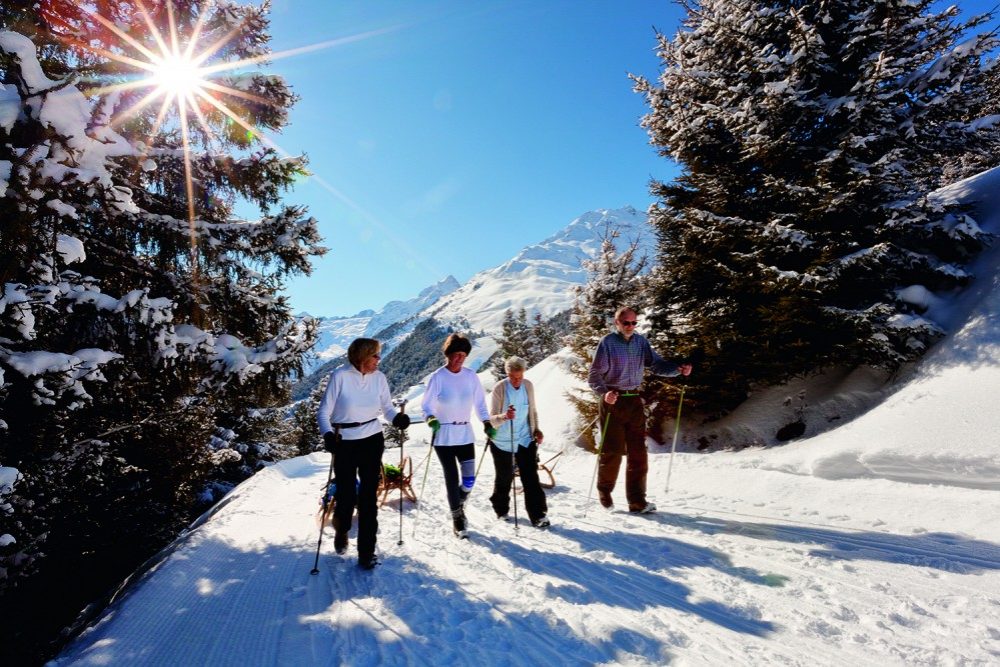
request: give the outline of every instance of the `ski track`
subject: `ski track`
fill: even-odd
[[[404,505],[403,545],[399,547],[398,499],[391,499],[380,513],[380,548],[384,563],[371,573],[357,568],[355,533],[345,556],[332,553],[332,533],[325,534],[318,576],[309,575],[315,553],[317,497],[327,475],[327,461],[317,455],[277,465],[236,490],[227,505],[150,572],[52,664],[233,665],[529,665],[656,664],[899,665],[988,664],[1000,660],[997,589],[1000,546],[937,534],[900,535],[884,530],[851,528],[833,511],[824,525],[777,503],[750,505],[728,497],[674,493],[657,514],[639,516],[600,509],[582,488],[590,479],[589,465],[562,469],[569,483],[548,492],[552,529],[533,529],[519,506],[520,528],[495,518],[488,502],[493,472],[486,465],[469,504],[470,540],[453,537],[438,468],[431,471],[420,508]],[[262,494],[282,500],[265,513],[247,499]]]

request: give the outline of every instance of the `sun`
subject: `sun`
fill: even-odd
[[[186,97],[200,92],[205,84],[206,79],[202,70],[193,59],[182,54],[171,54],[156,62],[150,77],[150,82],[158,92],[177,97]]]

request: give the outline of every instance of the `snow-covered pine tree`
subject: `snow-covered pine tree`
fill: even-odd
[[[653,326],[683,350],[702,349],[706,355],[691,394],[704,412],[717,415],[743,401],[754,384],[771,384],[830,365],[868,363],[891,368],[922,353],[942,332],[907,296],[915,290],[951,290],[969,282],[965,264],[984,244],[984,235],[971,218],[925,196],[941,183],[942,155],[954,155],[990,137],[964,120],[985,94],[983,55],[998,44],[993,32],[967,37],[990,19],[984,16],[959,23],[955,7],[934,13],[932,0],[841,0],[764,2],[755,0],[708,0],[690,5],[684,27],[671,39],[658,36],[662,71],[657,85],[637,76],[636,83],[653,110],[642,120],[659,152],[684,166],[677,182],[653,184],[659,203],[650,209],[650,221],[659,234],[658,266],[653,272]]]
[[[620,252],[615,242],[621,233],[610,225],[604,229],[598,257],[583,262],[588,275],[587,282],[576,289],[576,297],[571,317],[569,344],[576,360],[570,370],[575,376],[586,381],[595,350],[602,337],[613,331],[613,313],[621,306],[630,306],[641,314],[646,302],[646,288],[643,276],[647,263],[646,255],[639,255],[639,240],[623,243]],[[581,428],[596,419],[598,408],[597,398],[590,390],[581,392],[571,391],[566,395],[579,413]],[[593,444],[584,433],[584,446],[590,448]]]
[[[529,338],[532,332],[527,322],[526,309],[522,307],[516,312],[512,309],[506,309],[500,334],[497,340],[498,349],[491,358],[493,363],[493,373],[496,378],[500,379],[506,376],[504,366],[506,359],[515,356],[520,357],[531,363],[528,357]]]
[[[957,181],[982,172],[1000,165],[1000,158],[995,151],[1000,142],[1000,56],[995,56],[984,66],[985,74],[983,85],[983,94],[975,104],[971,105],[962,120],[978,132],[980,140],[969,145],[960,146],[958,154],[954,156],[944,156],[945,162],[943,177],[946,183]]]
[[[313,328],[295,323],[282,292],[285,277],[309,272],[311,258],[323,252],[315,223],[299,206],[279,206],[279,195],[304,168],[303,159],[281,157],[243,126],[279,130],[295,97],[281,79],[255,72],[252,63],[267,54],[267,6],[237,6],[225,0],[172,2],[35,3],[13,0],[0,6],[0,426],[0,464],[21,474],[5,500],[15,511],[0,516],[0,592],[16,620],[4,624],[0,643],[15,653],[35,650],[77,610],[171,538],[188,520],[214,464],[211,438],[217,427],[254,406],[272,407],[285,401],[288,375],[314,340]],[[235,93],[213,91],[211,97],[234,112],[238,122],[201,97],[180,107],[143,101],[150,89],[127,85],[143,72],[117,58],[145,59],[160,48],[149,27],[176,25],[181,48],[197,33],[197,49],[217,43],[205,64],[247,61],[242,73],[214,79]],[[258,205],[262,218],[250,221],[233,216],[238,200]],[[186,180],[185,142],[192,179]]]
[[[534,366],[559,349],[560,345],[559,334],[554,328],[554,324],[551,320],[545,320],[540,312],[536,312],[531,319],[532,323],[530,327],[525,350],[527,360],[530,365]]]

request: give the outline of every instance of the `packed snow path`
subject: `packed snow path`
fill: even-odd
[[[873,484],[871,480],[841,482],[813,479],[755,468],[751,458],[734,455],[722,467],[707,457],[679,457],[673,474],[678,488],[654,515],[604,510],[586,496],[594,457],[571,450],[556,470],[561,485],[549,493],[553,529],[541,530],[495,519],[487,501],[493,473],[488,461],[470,503],[471,540],[458,540],[450,534],[438,464],[433,460],[422,507],[405,506],[402,546],[398,546],[398,503],[391,500],[381,512],[379,546],[385,563],[370,573],[357,568],[353,534],[349,554],[338,557],[325,539],[319,575],[312,577],[318,495],[327,475],[328,457],[319,454],[280,463],[239,486],[210,520],[198,528],[58,659],[58,664],[238,665],[528,664],[762,664],[984,664],[1000,660],[1000,544],[922,528],[898,532],[876,518],[882,510],[891,514],[931,487],[882,481],[885,506],[851,519],[856,500],[832,505],[826,495],[837,485]],[[752,479],[780,476],[798,506],[789,506],[787,495],[761,502],[769,487]],[[951,494],[996,498],[992,491],[958,488],[939,494],[946,513]],[[652,455],[651,487],[665,478],[667,455]],[[706,484],[705,474],[723,482],[712,495],[691,490]],[[427,447],[413,442],[408,450],[419,464]],[[926,517],[933,526],[942,514]]]

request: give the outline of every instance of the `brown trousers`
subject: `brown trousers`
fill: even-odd
[[[598,464],[597,487],[598,491],[610,494],[615,487],[623,455],[627,456],[626,474],[625,483],[627,500],[630,508],[643,506],[646,502],[646,484],[648,468],[648,457],[645,441],[645,419],[643,401],[639,396],[620,397],[614,405],[609,405],[602,400],[599,409],[599,421],[602,427],[607,423],[606,431],[603,435],[603,445]]]

